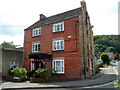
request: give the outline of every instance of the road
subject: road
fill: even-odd
[[[93,89],[94,90],[100,89],[101,87],[101,89],[105,88],[111,90],[115,90],[115,87],[113,83],[115,83],[113,82],[115,81],[111,82],[107,84],[94,86],[89,87],[85,88],[77,87],[79,88],[53,88],[49,89],[51,88],[48,89],[34,89],[36,90],[87,90],[90,88],[94,88]],[[119,70],[120,66],[120,61],[115,63],[114,62],[113,67],[116,71],[117,74],[118,72],[118,79],[120,79],[120,68]],[[21,89],[24,90],[28,90],[26,89]],[[31,89],[29,90],[35,90]],[[19,89],[18,88],[18,90],[19,90]],[[91,90],[92,90],[92,89],[90,89]]]
[[[120,61],[119,61],[115,63],[114,64],[114,69],[115,67],[117,74],[118,72],[118,80],[120,80]]]
[[[103,89],[103,88],[106,88],[106,90],[108,89],[111,90],[111,89],[114,90],[115,88],[113,82],[111,82],[107,84],[104,84],[104,85],[91,86],[91,87],[81,88],[81,87],[77,87],[77,88],[46,88],[46,89],[29,89],[29,90],[88,90],[88,88],[93,88],[93,90],[96,90],[96,89]],[[119,73],[118,78],[120,78],[120,69],[119,68],[120,68],[120,61],[119,62],[114,63],[113,68],[115,68],[116,71],[117,72]],[[17,89],[17,90],[28,90],[28,89]],[[92,89],[89,89],[92,90]],[[104,90],[105,90],[105,89]]]

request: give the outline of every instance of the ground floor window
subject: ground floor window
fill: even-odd
[[[90,59],[90,69],[92,69],[92,61]]]
[[[18,62],[10,62],[10,68],[14,67],[14,65],[17,69],[18,67]]]
[[[35,63],[31,62],[31,71],[34,70],[34,64]]]
[[[53,60],[53,65],[52,66],[55,71],[57,72],[55,73],[64,73],[64,60],[58,59],[60,60]]]
[[[94,62],[91,58],[90,63],[90,69],[94,71]]]

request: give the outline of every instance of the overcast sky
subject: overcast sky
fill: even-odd
[[[79,2],[83,0],[0,0],[0,43],[2,43],[4,41],[10,42],[12,41],[17,45],[23,45],[24,37],[24,29],[31,25],[37,21],[39,20],[39,15],[42,14],[46,15],[47,17],[70,10],[77,8],[81,6]],[[90,17],[91,23],[94,27],[93,29],[94,35],[110,35],[112,34],[117,35],[118,33],[118,1],[120,0],[85,0],[87,5],[87,9]]]

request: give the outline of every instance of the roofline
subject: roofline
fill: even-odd
[[[62,19],[61,19],[54,21],[46,23],[40,26],[38,27],[41,27],[42,26],[51,24],[56,23],[61,21],[70,19],[76,17],[80,16],[79,15],[75,15],[70,17],[69,17]],[[73,11],[77,9],[81,9],[81,7],[80,7],[70,10],[60,13],[58,13],[58,14],[47,17],[45,18],[48,19],[50,18],[53,17],[64,14],[65,13]],[[39,26],[37,26],[33,28],[29,28],[34,25],[40,21],[42,20],[39,20],[27,28],[25,29],[24,30],[24,31],[36,28],[39,28],[37,27]]]
[[[58,20],[51,22],[45,24],[40,26],[39,27],[51,24],[59,22],[70,19],[77,17],[79,16],[77,14],[76,16],[66,17],[68,18]],[[35,23],[34,24],[23,30],[26,31],[31,29],[27,29],[30,27],[34,25]],[[38,20],[36,23],[39,22]],[[35,28],[30,28],[33,29]],[[37,26],[36,28],[38,28]]]

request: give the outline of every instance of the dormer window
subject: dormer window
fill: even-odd
[[[64,22],[60,22],[60,23],[53,24],[53,32],[57,32],[64,31]]]
[[[41,35],[41,28],[35,28],[37,29],[33,29],[32,34],[33,37]]]

